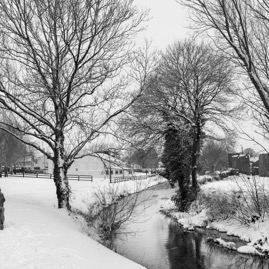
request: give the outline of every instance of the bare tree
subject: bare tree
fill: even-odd
[[[69,201],[70,188],[68,183],[67,170],[75,159],[94,152],[83,151],[87,145],[91,145],[106,134],[106,128],[113,118],[129,107],[142,90],[149,67],[143,59],[144,54],[132,53],[132,37],[142,29],[140,25],[147,18],[147,12],[139,12],[131,0],[27,0],[23,1],[15,0],[3,0],[0,4],[0,31],[1,37],[0,56],[1,62],[0,103],[10,116],[16,119],[16,125],[10,125],[1,120],[0,128],[14,135],[8,128],[12,128],[20,133],[20,137],[15,136],[46,155],[54,164],[54,178],[59,208],[65,207],[70,208]],[[134,63],[136,70],[132,71],[132,81],[127,80],[131,72],[130,62]],[[134,75],[139,68],[144,69],[140,73],[140,82]],[[135,91],[131,93],[130,82],[135,82]]]
[[[228,153],[230,153],[234,151],[235,141],[234,142],[234,137],[228,137],[230,138],[220,141],[211,140],[206,141],[206,142],[203,147],[201,152],[201,156],[199,162],[200,166],[203,170],[204,171],[209,171],[213,172],[217,170],[221,170],[226,169],[229,167],[228,162]]]
[[[120,234],[127,234],[134,233],[134,231],[127,231],[126,226],[130,223],[136,222],[138,218],[151,203],[151,199],[154,192],[146,193],[142,191],[140,183],[136,181],[134,190],[131,194],[126,188],[121,188],[116,184],[109,185],[108,188],[98,187],[92,191],[92,195],[94,198],[94,202],[87,205],[87,212],[83,212],[77,209],[77,213],[83,216],[90,227],[94,228],[101,238],[102,242],[109,248],[113,248],[114,239]]]
[[[129,133],[139,139],[155,137],[163,137],[168,125],[172,125],[174,129],[192,136],[192,151],[191,164],[192,184],[195,189],[197,185],[197,165],[203,139],[205,135],[212,136],[217,129],[229,133],[229,127],[225,122],[233,115],[237,108],[230,102],[233,95],[232,89],[233,87],[233,69],[226,57],[213,51],[211,47],[202,44],[198,45],[190,41],[178,42],[168,47],[167,51],[163,55],[154,77],[151,77],[149,84],[142,96],[137,100],[125,122],[130,125]]]
[[[192,12],[192,17],[198,32],[208,33],[208,36],[212,39],[216,46],[228,55],[233,62],[236,63],[243,76],[243,79],[248,78],[250,83],[243,84],[244,92],[244,98],[254,111],[254,117],[258,122],[264,131],[268,132],[269,106],[269,90],[268,86],[269,76],[269,70],[268,61],[269,49],[268,45],[269,39],[269,6],[267,0],[258,0],[256,1],[248,0],[178,0],[178,2],[188,7]]]

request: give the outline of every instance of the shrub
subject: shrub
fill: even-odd
[[[202,193],[199,196],[200,203],[204,205],[207,210],[207,214],[210,221],[219,220],[223,220],[231,218],[231,216],[233,216],[235,212],[235,210],[232,203],[233,198],[229,197],[229,195],[225,193],[219,193],[213,192],[209,194]]]
[[[255,176],[246,177],[241,175],[239,178],[241,180],[235,180],[238,187],[240,194],[238,197],[237,202],[238,206],[239,216],[242,222],[246,224],[247,223],[254,222],[257,220],[263,221],[265,214],[269,213],[269,194],[264,181]]]
[[[234,219],[238,220],[241,224],[248,225],[257,221],[263,221],[265,215],[269,213],[269,193],[263,181],[259,181],[259,179],[254,176],[250,177],[240,176],[236,181],[237,189],[232,191],[226,192],[221,192],[217,191],[208,193],[200,193],[199,198],[200,202],[207,208],[207,212],[209,220],[213,220]]]
[[[92,194],[94,198],[94,203],[89,204],[87,212],[75,212],[78,214],[82,215],[87,222],[88,226],[93,227],[97,234],[99,234],[103,244],[110,248],[113,248],[113,240],[117,234],[122,233],[122,232],[126,233],[125,226],[127,222],[134,222],[138,216],[140,214],[144,211],[146,204],[150,197],[144,196],[141,199],[140,194],[140,186],[141,185],[137,184],[135,192],[133,194],[129,194],[126,190],[119,190],[117,183],[114,185],[110,184],[108,188],[98,188],[94,190]]]

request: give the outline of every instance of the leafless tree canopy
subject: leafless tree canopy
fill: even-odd
[[[228,153],[234,152],[234,148],[235,142],[234,137],[229,137],[225,140],[221,141],[209,140],[205,142],[201,152],[200,162],[199,160],[199,162],[201,171],[203,172],[208,171],[212,172],[217,171],[227,170],[228,166],[228,157],[227,159]]]
[[[188,7],[192,12],[192,16],[196,29],[200,32],[207,33],[214,42],[217,47],[230,56],[232,61],[234,61],[241,70],[244,76],[248,78],[248,83],[243,85],[246,92],[250,84],[256,91],[248,92],[245,96],[248,102],[256,113],[255,117],[264,129],[268,131],[269,105],[269,90],[268,86],[269,72],[268,62],[269,48],[269,28],[268,24],[269,18],[269,8],[268,1],[264,0],[209,0],[178,0],[178,2]]]
[[[54,162],[54,178],[63,178],[68,168],[84,147],[98,137],[110,120],[116,116],[129,106],[142,89],[141,82],[137,86],[135,95],[131,96],[127,87],[130,82],[127,78],[130,71],[128,65],[136,55],[132,53],[132,38],[141,28],[141,23],[146,19],[147,13],[138,11],[131,0],[24,0],[3,0],[0,4],[0,33],[1,37],[0,54],[1,63],[0,98],[1,109],[7,110],[11,118],[16,121],[12,128],[20,131],[20,134],[27,138],[28,143],[43,153]],[[60,188],[68,189],[68,184],[66,180],[65,186],[61,183],[55,185]],[[4,129],[9,125],[6,121],[2,121],[0,127]],[[142,62],[138,62],[136,66],[141,66]]]
[[[26,123],[28,128],[23,129],[26,134],[44,141],[54,149],[55,132],[61,129],[66,135],[76,125],[82,132],[90,129],[89,135],[94,137],[94,131],[97,131],[107,118],[109,112],[115,112],[116,108],[112,111],[111,100],[115,101],[117,96],[120,92],[122,86],[126,86],[123,81],[114,80],[120,69],[129,59],[128,51],[122,49],[128,45],[128,39],[137,28],[143,17],[134,8],[130,8],[130,1],[61,1],[23,1],[10,0],[1,2],[0,7],[1,11],[2,59],[1,103],[19,117],[18,126],[20,127]],[[112,83],[105,83],[111,78]]]
[[[163,55],[154,76],[152,76],[141,98],[139,98],[131,109],[130,115],[125,120],[129,133],[137,139],[157,137],[163,136],[164,132],[167,128],[168,124],[172,124],[175,128],[183,133],[193,134],[192,166],[193,172],[193,178],[195,178],[200,145],[202,139],[205,133],[212,136],[212,129],[218,128],[228,133],[229,127],[225,124],[226,120],[232,116],[236,110],[233,102],[233,69],[227,58],[220,54],[213,51],[211,47],[201,44],[200,45],[188,40],[184,42],[178,42],[168,47],[167,51]]]
[[[233,97],[234,82],[233,79],[233,69],[227,58],[220,54],[212,52],[212,48],[205,45],[198,45],[189,41],[181,42],[170,45],[160,61],[155,75],[151,77],[141,98],[139,98],[131,109],[130,117],[134,117],[138,120],[132,123],[131,129],[135,132],[140,130],[144,130],[143,126],[157,132],[164,129],[167,123],[172,123],[179,128],[184,123],[194,126],[198,122],[205,124],[205,122],[210,121],[228,131],[225,125],[225,118],[230,117],[232,112],[234,112],[234,104],[230,102]],[[137,128],[133,124],[137,123]]]

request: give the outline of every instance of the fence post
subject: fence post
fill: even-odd
[[[78,182],[80,180],[80,176],[78,174]]]

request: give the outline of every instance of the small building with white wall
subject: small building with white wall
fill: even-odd
[[[94,178],[103,178],[118,177],[127,176],[131,174],[131,169],[127,167],[124,163],[117,159],[113,157],[106,154],[101,154],[97,156],[86,156],[82,158],[75,160],[72,164],[68,170],[68,174],[79,175],[90,175]],[[53,173],[53,165],[52,161],[49,161],[48,169],[48,173]]]
[[[14,167],[19,168],[23,168],[23,167],[27,169],[31,169],[30,170],[34,169],[34,159],[32,155],[28,155],[18,159],[14,164]]]
[[[41,156],[35,158],[34,163],[34,170],[41,170],[45,172],[45,174],[48,170],[48,160],[46,156],[45,155],[41,155]]]

